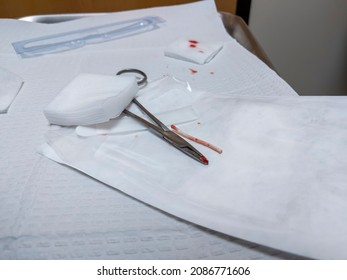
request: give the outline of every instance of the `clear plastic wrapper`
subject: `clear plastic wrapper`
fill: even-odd
[[[136,99],[147,108],[164,123],[168,126],[172,124],[183,124],[195,121],[198,117],[197,111],[192,106],[194,99],[191,88],[188,83],[169,77],[165,77],[156,81],[153,81],[139,91]],[[119,117],[103,123],[87,126],[77,126],[76,130],[76,134],[80,136],[85,137],[100,135],[111,135],[131,133],[148,130],[147,128],[130,118],[129,118],[122,115]],[[127,110],[129,110],[145,119],[148,119],[146,115],[141,112],[136,105],[130,104]]]
[[[120,39],[126,37],[133,36],[154,30],[160,27],[160,23],[165,21],[159,17],[151,16],[133,19],[93,27],[55,34],[14,42],[12,44],[17,54],[20,54],[23,58],[37,56],[46,54],[57,53],[83,47],[89,44],[96,44],[112,40]]]

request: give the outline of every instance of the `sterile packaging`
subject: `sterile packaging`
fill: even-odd
[[[230,94],[211,94],[192,91],[192,106],[198,113],[197,120],[182,125],[184,131],[207,140],[223,148],[223,153],[219,154],[205,147],[198,146],[209,160],[209,166],[203,166],[187,157],[148,131],[135,131],[121,134],[84,137],[77,136],[74,128],[63,128],[47,132],[46,143],[41,149],[41,153],[54,160],[72,167],[96,179],[144,202],[178,217],[211,229],[296,254],[316,258],[347,258],[346,252],[340,248],[346,246],[347,227],[345,222],[347,210],[346,199],[347,165],[345,144],[347,140],[346,123],[347,119],[346,100],[336,97],[258,97],[234,96]],[[162,103],[162,109],[170,104]]]
[[[88,28],[80,29],[28,39],[20,41],[14,42],[12,44],[17,54],[21,55],[24,58],[33,57],[41,55],[63,52],[83,47],[89,44],[96,44],[109,41],[137,35],[160,28],[160,23],[165,21],[159,17],[151,16],[141,18],[137,18],[129,20],[120,21]]]

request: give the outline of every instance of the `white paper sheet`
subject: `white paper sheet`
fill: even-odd
[[[188,5],[117,13],[53,25],[47,25],[9,20],[0,20],[0,60],[3,67],[21,76],[27,82],[8,114],[0,116],[0,123],[2,128],[0,150],[1,157],[0,166],[0,258],[59,259],[208,259],[298,258],[292,255],[244,241],[195,225],[151,207],[76,171],[51,161],[37,154],[37,147],[43,143],[43,136],[50,127],[42,112],[45,107],[73,77],[82,72],[111,75],[122,69],[131,67],[141,69],[147,73],[150,81],[156,80],[167,74],[188,82],[195,89],[216,93],[229,92],[227,94],[280,96],[297,95],[292,89],[270,69],[242,47],[226,33],[212,1],[202,1]],[[70,28],[85,27],[144,15],[157,15],[166,19],[166,26],[149,34],[140,37],[101,44],[62,54],[26,59],[22,59],[14,53],[11,42],[35,36],[64,31]],[[220,53],[208,64],[201,66],[164,57],[164,47],[181,36],[210,41],[222,41],[224,46]]]
[[[202,166],[156,138],[149,132],[135,133],[119,136],[80,138],[73,131],[63,128],[48,134],[47,141],[64,163],[143,201],[179,217],[218,231],[301,255],[316,258],[346,258],[347,239],[347,227],[345,222],[347,217],[347,176],[344,171],[347,166],[345,146],[347,142],[346,111],[347,101],[340,98],[299,97],[285,98],[264,97],[254,98],[205,95],[199,97],[195,107],[201,116],[196,123],[184,125],[184,130],[193,135],[208,139],[222,147],[224,151],[222,155],[200,148],[210,161],[209,166]]]

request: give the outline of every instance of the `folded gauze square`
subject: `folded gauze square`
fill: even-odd
[[[203,64],[207,63],[213,59],[219,51],[223,48],[223,44],[219,42],[201,42],[196,40],[188,39],[181,38],[171,44],[164,50],[164,54],[169,57],[187,61],[199,64]]]
[[[21,78],[15,74],[5,69],[1,68],[0,69],[0,85],[1,83],[0,92],[0,113],[6,113],[15,98],[20,90],[24,82],[23,82],[22,78]]]
[[[64,126],[81,125],[90,125],[105,122],[120,115],[129,104],[138,92],[138,86],[135,76],[114,76],[94,74],[82,73],[75,77],[54,99],[44,110],[44,114],[50,123]]]

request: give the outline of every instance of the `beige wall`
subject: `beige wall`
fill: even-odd
[[[17,18],[25,16],[43,14],[71,13],[90,12],[109,12],[127,10],[141,8],[188,3],[189,2],[194,2],[194,0],[0,0],[0,18]],[[237,0],[215,0],[218,10],[231,13],[235,13]]]
[[[347,95],[347,0],[252,0],[252,4],[249,24],[252,32],[258,40],[281,76],[300,94],[307,95]]]

